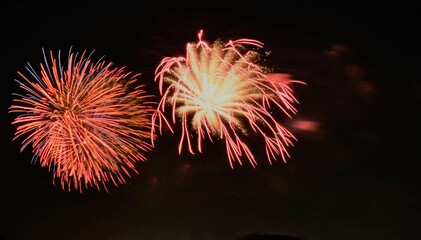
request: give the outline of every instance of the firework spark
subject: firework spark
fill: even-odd
[[[298,102],[290,85],[294,83],[306,84],[300,81],[292,80],[288,74],[272,73],[270,69],[260,64],[262,54],[248,48],[260,49],[264,46],[260,41],[249,39],[241,39],[225,42],[219,41],[209,44],[202,40],[203,30],[198,33],[198,43],[187,43],[186,57],[167,57],[163,59],[156,69],[155,81],[158,82],[161,99],[152,118],[153,125],[152,130],[153,135],[158,131],[162,134],[162,125],[167,125],[173,134],[177,121],[181,121],[181,134],[178,150],[180,154],[186,145],[190,153],[195,153],[193,145],[197,146],[197,151],[202,152],[202,142],[204,138],[213,142],[213,138],[223,139],[225,142],[228,160],[232,169],[236,160],[242,166],[242,157],[246,157],[254,168],[257,164],[255,157],[245,138],[252,132],[263,138],[267,157],[270,164],[280,156],[284,162],[289,155],[287,148],[297,140],[293,134],[280,124],[272,110],[277,109],[284,116],[291,117],[298,112],[293,105]],[[165,112],[168,106],[171,117],[166,117]],[[192,143],[197,140],[197,144]]]
[[[99,190],[104,189],[108,192],[107,183],[117,185],[125,183],[125,178],[131,176],[131,172],[138,173],[135,168],[135,163],[146,160],[145,153],[152,149],[153,145],[150,141],[151,125],[151,117],[156,104],[149,100],[150,96],[143,90],[144,86],[136,83],[139,75],[126,72],[124,67],[112,67],[113,63],[107,63],[101,59],[95,63],[91,61],[92,51],[89,55],[86,50],[81,53],[69,51],[67,63],[61,64],[60,50],[56,59],[50,50],[50,62],[43,48],[44,62],[40,64],[40,74],[28,63],[26,69],[35,82],[18,72],[24,81],[17,80],[25,95],[17,94],[8,112],[18,114],[11,124],[18,125],[13,141],[24,136],[20,152],[32,144],[33,160],[54,173],[53,184],[58,178],[63,189],[71,191],[72,186],[82,192],[82,188],[95,187]]]

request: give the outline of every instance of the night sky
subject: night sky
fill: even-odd
[[[373,4],[341,3],[337,5],[299,1],[293,3],[249,1],[228,4],[210,1],[193,4],[103,2],[94,3],[78,2],[47,4],[24,1],[3,1],[0,6],[2,48],[1,125],[2,156],[0,163],[0,240],[44,239],[171,240],[235,240],[252,232],[282,236],[295,236],[305,240],[396,240],[419,239],[421,225],[419,172],[421,168],[418,143],[421,87],[419,68],[419,43],[416,36],[420,28],[420,8],[416,1],[395,1]],[[8,113],[13,92],[20,91],[15,80],[28,62],[37,67],[42,60],[42,49],[67,52],[71,46],[75,51],[94,50],[93,59],[103,57],[107,61],[141,74],[139,78],[151,94],[158,94],[158,87],[154,80],[154,70],[164,57],[184,56],[187,42],[196,42],[198,31],[204,29],[204,40],[252,38],[263,42],[265,50],[270,51],[268,63],[280,72],[287,73],[308,84],[293,86],[300,105],[296,106],[299,112],[293,119],[279,119],[299,140],[289,150],[291,156],[285,164],[281,159],[269,165],[263,149],[256,152],[258,166],[254,169],[246,160],[232,169],[228,162],[223,142],[206,143],[203,152],[191,155],[186,152],[178,154],[178,136],[168,132],[158,136],[155,148],[146,154],[148,160],[137,165],[138,174],[131,175],[126,184],[116,187],[110,184],[108,193],[94,189],[68,192],[53,184],[53,174],[38,164],[31,164],[31,148],[20,153],[20,140],[12,141],[15,128],[11,123],[15,115]]]

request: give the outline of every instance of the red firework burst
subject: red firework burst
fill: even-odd
[[[292,104],[298,103],[290,86],[293,83],[305,83],[300,81],[292,80],[288,74],[272,73],[270,69],[261,65],[261,54],[247,47],[262,48],[264,43],[251,39],[241,39],[225,42],[219,41],[209,44],[202,40],[203,30],[198,33],[199,42],[187,44],[186,57],[165,57],[156,69],[155,81],[159,83],[159,89],[162,97],[152,119],[162,134],[162,125],[166,124],[174,134],[173,125],[180,120],[181,124],[181,135],[179,145],[179,154],[186,145],[191,153],[194,153],[192,141],[194,136],[192,132],[196,132],[197,150],[202,153],[202,139],[208,139],[212,142],[214,137],[225,140],[226,147],[229,163],[233,168],[233,162],[237,161],[241,164],[241,160],[244,155],[254,167],[257,163],[254,155],[244,139],[250,132],[254,132],[264,140],[266,152],[269,162],[280,156],[284,161],[289,155],[286,147],[293,145],[294,135],[284,127],[276,117],[273,110],[278,110],[285,116],[290,117],[298,112]],[[172,121],[167,119],[164,113],[168,106],[171,113]],[[157,131],[153,123],[153,132]]]
[[[70,48],[66,64],[61,64],[60,51],[56,59],[50,50],[50,62],[43,49],[44,62],[40,64],[40,75],[29,63],[26,69],[34,81],[18,72],[23,81],[16,80],[25,94],[16,94],[9,112],[18,114],[11,124],[17,125],[14,140],[23,136],[21,152],[31,144],[33,150],[34,160],[53,173],[53,184],[57,178],[63,188],[71,192],[72,186],[82,192],[82,188],[95,187],[99,190],[104,189],[108,192],[107,183],[112,182],[115,186],[125,183],[125,178],[131,176],[131,172],[137,173],[135,163],[146,160],[145,153],[152,149],[151,136],[151,117],[156,103],[149,100],[152,96],[145,94],[144,86],[137,83],[138,74],[127,73],[124,67],[112,67],[113,63],[107,63],[101,59],[95,63],[91,61],[92,51],[89,55],[86,50],[81,53],[73,52]]]

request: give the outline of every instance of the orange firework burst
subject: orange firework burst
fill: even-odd
[[[181,121],[181,134],[178,152],[182,152],[183,146],[187,146],[190,153],[194,154],[192,143],[194,137],[192,132],[196,132],[197,150],[202,153],[202,140],[207,138],[212,142],[214,137],[224,139],[230,165],[233,169],[233,162],[237,161],[242,164],[241,159],[245,156],[254,168],[257,163],[254,156],[245,139],[251,130],[264,139],[267,158],[271,164],[279,155],[285,162],[288,155],[287,147],[293,145],[293,141],[297,140],[292,133],[282,126],[276,118],[276,114],[272,113],[273,109],[278,109],[283,115],[290,117],[298,112],[292,104],[298,103],[289,84],[303,82],[289,79],[289,74],[271,73],[270,69],[261,65],[261,54],[254,50],[249,50],[247,46],[258,49],[264,47],[261,42],[251,39],[241,39],[226,42],[216,41],[211,45],[202,40],[203,30],[198,33],[198,42],[187,44],[186,57],[165,57],[156,70],[155,81],[159,82],[159,90],[162,97],[152,118],[152,122],[156,124],[162,135],[162,125],[166,124],[174,134],[172,125],[177,123],[177,119]],[[166,120],[165,111],[169,105],[172,121]],[[157,131],[153,123],[152,134]]]
[[[130,177],[130,171],[138,173],[135,168],[135,163],[146,160],[145,153],[152,149],[151,135],[151,119],[156,103],[148,100],[150,96],[143,89],[143,85],[136,84],[138,74],[134,75],[130,72],[126,72],[124,67],[112,67],[112,63],[107,63],[102,60],[93,63],[90,58],[93,51],[88,55],[86,51],[73,53],[70,48],[66,65],[62,65],[59,52],[57,61],[50,50],[50,62],[43,49],[44,63],[40,64],[41,70],[39,75],[29,63],[26,68],[30,74],[36,81],[32,81],[19,72],[24,81],[16,80],[24,91],[25,95],[15,94],[14,104],[10,107],[10,112],[19,114],[12,123],[18,125],[14,139],[25,136],[22,143],[21,152],[29,145],[33,147],[34,160],[38,160],[42,167],[46,167],[55,174],[53,180],[59,179],[63,189],[67,187],[70,192],[73,186],[81,192],[83,187],[95,187],[100,191],[102,186],[108,192],[106,184],[111,182],[116,185],[125,183],[125,177]]]

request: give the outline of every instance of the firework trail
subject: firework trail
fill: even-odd
[[[252,39],[241,39],[225,42],[219,41],[209,44],[202,40],[203,30],[198,33],[198,43],[187,43],[186,57],[167,57],[163,59],[156,69],[155,80],[158,84],[161,97],[158,107],[152,118],[153,125],[151,133],[155,134],[158,130],[161,135],[163,125],[167,125],[173,134],[175,125],[179,120],[181,124],[181,134],[178,151],[181,153],[185,145],[190,153],[194,154],[193,141],[197,141],[197,150],[202,153],[202,142],[204,138],[213,142],[213,138],[225,140],[227,156],[232,169],[236,160],[242,166],[242,157],[246,157],[254,168],[257,164],[255,157],[247,143],[246,138],[252,131],[264,140],[267,158],[270,163],[279,156],[285,161],[289,155],[287,149],[296,139],[293,134],[280,124],[272,111],[277,108],[283,116],[291,117],[298,112],[293,106],[297,101],[290,86],[293,83],[306,83],[299,81],[291,80],[289,74],[271,73],[270,69],[259,64],[261,60],[261,54],[254,50],[250,50],[246,47],[258,49],[263,47],[263,43]],[[168,107],[172,117],[166,117],[165,112]]]
[[[24,81],[16,80],[25,95],[16,94],[9,112],[18,114],[11,124],[18,125],[13,141],[23,136],[21,152],[31,144],[33,151],[33,161],[53,172],[53,184],[58,178],[63,189],[71,191],[72,186],[82,192],[82,188],[95,187],[99,190],[104,189],[108,192],[107,183],[117,185],[125,183],[125,178],[130,176],[131,172],[138,173],[135,168],[135,163],[146,160],[145,153],[152,149],[151,134],[151,117],[156,106],[156,102],[149,101],[150,96],[143,89],[143,85],[136,84],[139,74],[126,73],[124,67],[112,67],[112,63],[107,63],[101,59],[95,63],[91,61],[92,52],[72,52],[71,47],[68,54],[67,63],[62,64],[60,50],[56,59],[50,50],[50,62],[43,48],[44,62],[40,64],[40,74],[28,63],[26,69],[35,81],[18,72]]]

